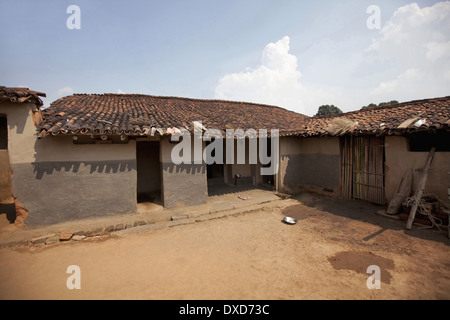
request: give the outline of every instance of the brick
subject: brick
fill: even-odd
[[[72,237],[74,234],[70,232],[65,232],[60,234],[59,239],[61,241],[69,241]]]
[[[86,236],[90,237],[95,236],[101,235],[103,233],[104,229],[105,228],[96,228],[98,229],[94,229],[86,232]]]

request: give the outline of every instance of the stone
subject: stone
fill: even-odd
[[[116,226],[115,224],[115,229],[113,230],[118,231],[123,230],[125,229],[125,225],[123,224],[117,224]]]
[[[59,236],[57,235],[53,235],[55,236],[52,236],[46,239],[45,244],[48,245],[59,242]]]
[[[48,235],[37,237],[32,239],[31,242],[34,245],[40,244],[44,244],[48,238],[55,236],[55,234],[48,234]]]
[[[139,221],[135,221],[133,226],[135,227],[139,226],[146,225],[146,222],[141,220]]]
[[[86,236],[90,237],[94,236],[98,236],[102,234],[104,230],[103,228],[99,228],[89,231],[86,232]]]
[[[80,241],[86,238],[86,236],[82,235],[74,235],[71,239],[75,241]]]
[[[178,214],[171,217],[172,222],[173,221],[184,219],[186,219],[190,216],[187,214]]]
[[[113,232],[115,230],[115,226],[113,225],[109,225],[111,226],[106,227],[104,231],[107,232]]]
[[[61,241],[69,241],[72,237],[74,234],[70,232],[64,232],[60,234],[59,239]]]

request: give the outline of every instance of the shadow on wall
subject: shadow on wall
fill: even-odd
[[[102,160],[98,161],[94,160],[70,161],[49,161],[49,154],[56,152],[63,154],[67,152],[71,154],[75,151],[71,138],[70,141],[61,140],[50,149],[45,148],[45,144],[40,143],[40,140],[36,140],[34,151],[35,151],[34,155],[35,161],[31,163],[36,179],[40,180],[43,178],[44,174],[51,175],[55,173],[61,174],[68,173],[91,175],[92,174],[111,174],[129,172],[136,169],[136,164],[134,160]]]
[[[300,155],[290,155],[282,157],[282,162],[287,162],[286,170],[283,181],[283,185],[290,187],[295,187],[303,185],[316,186],[314,187],[326,188],[327,190],[336,191],[339,184],[339,155],[313,154],[302,154]]]
[[[36,162],[32,163],[33,168],[36,175],[36,179],[41,180],[44,174],[50,175],[56,172],[66,172],[77,173],[80,171],[80,167],[89,167],[89,174],[98,173],[103,173],[108,174],[112,173],[127,172],[135,170],[135,165],[134,161],[130,160],[119,160],[117,161],[82,161],[54,162]]]
[[[299,155],[285,155],[287,156],[282,156],[281,159],[282,163],[286,163],[286,170],[283,178],[282,185],[286,186],[290,189],[294,187],[294,188],[302,184],[301,175],[300,158],[302,157]]]
[[[181,164],[177,165],[170,163],[164,163],[163,166],[163,171],[171,174],[174,173],[182,173],[195,175],[196,174],[206,174],[206,165],[202,164]]]
[[[12,131],[16,128],[16,133],[18,134],[22,134],[24,131],[27,120],[27,117],[25,116],[17,116],[13,118],[15,119],[14,124],[12,121],[8,121],[9,130]]]

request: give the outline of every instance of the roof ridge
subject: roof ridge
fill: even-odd
[[[308,116],[279,106],[261,103],[245,101],[227,100],[219,99],[196,98],[173,96],[163,96],[147,94],[133,93],[105,93],[101,94],[95,93],[75,93],[71,95],[74,96],[130,96],[147,97],[151,97],[161,99],[174,99],[188,101],[192,101],[215,102],[223,102],[228,103],[249,105],[276,108],[302,115],[308,118]],[[70,97],[70,96],[66,96],[59,99]]]
[[[437,101],[449,100],[450,96],[445,96],[443,97],[438,97],[425,99],[406,101],[407,102],[394,103],[381,106],[365,108],[363,109],[355,110],[343,113],[337,114],[331,114],[311,117],[311,119],[317,119],[341,117],[347,115],[358,113],[366,112],[374,110],[378,110],[391,109],[402,107],[409,105],[416,105],[420,103],[425,103]]]

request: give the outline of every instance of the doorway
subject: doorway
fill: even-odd
[[[346,136],[341,139],[341,175],[342,197],[350,199],[359,199],[382,205],[386,203],[385,194],[385,173],[384,169],[385,157],[384,138],[372,136]]]
[[[7,119],[5,115],[0,115],[0,228],[14,222],[16,218],[16,214],[14,201],[12,197],[11,177],[12,173],[10,165],[8,150],[8,136]]]
[[[7,150],[8,148],[8,135],[7,122],[7,118],[4,116],[0,116],[0,150]]]
[[[144,203],[151,202],[154,203],[161,203],[161,175],[160,152],[160,145],[159,141],[138,141],[136,145],[136,155],[137,177],[137,203]]]

